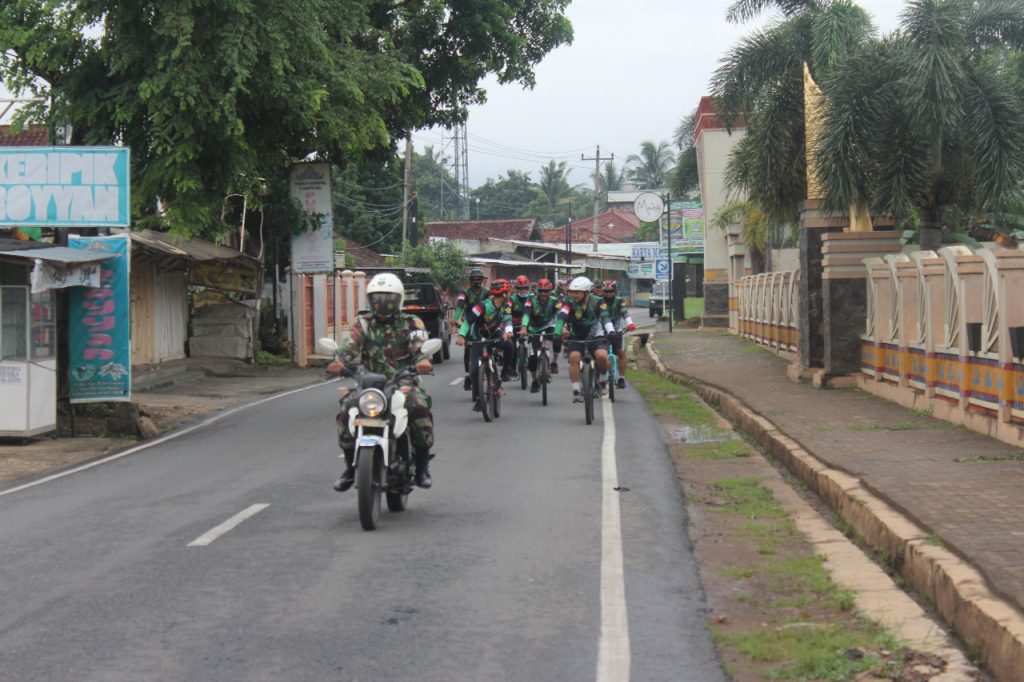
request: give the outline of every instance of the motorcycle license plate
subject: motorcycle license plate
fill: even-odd
[[[358,426],[374,427],[381,428],[387,426],[387,422],[381,419],[362,417],[360,417],[355,419],[355,424]]]

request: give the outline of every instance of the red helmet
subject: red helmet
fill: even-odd
[[[507,279],[495,279],[490,283],[489,292],[493,295],[502,295],[508,293],[512,288]]]
[[[537,281],[537,292],[545,291],[549,292],[554,290],[554,286],[552,282],[545,278],[543,278]]]
[[[605,292],[616,292],[618,287],[618,282],[615,280],[605,280],[603,283],[603,288]]]
[[[519,275],[514,281],[514,285],[517,289],[522,288],[529,288],[531,284],[529,278],[525,275]]]

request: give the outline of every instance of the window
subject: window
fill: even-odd
[[[26,361],[28,357],[27,350],[28,288],[20,286],[0,286],[0,360],[17,360]]]

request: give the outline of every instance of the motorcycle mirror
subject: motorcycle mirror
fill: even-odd
[[[424,342],[421,348],[421,353],[429,357],[432,356],[442,349],[442,340],[435,338],[431,338]]]
[[[339,345],[334,339],[324,337],[318,340],[316,344],[316,350],[319,355],[332,355],[339,349]]]

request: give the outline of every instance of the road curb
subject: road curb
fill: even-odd
[[[687,383],[706,402],[715,408],[751,437],[828,504],[865,542],[899,572],[915,591],[933,604],[942,619],[953,628],[972,650],[979,652],[984,665],[999,680],[1016,681],[1024,667],[1024,614],[992,591],[981,573],[947,549],[932,544],[926,531],[868,488],[861,480],[826,465],[764,417],[724,389],[668,368],[654,349],[653,339],[646,346],[648,354],[663,377],[676,383]]]

